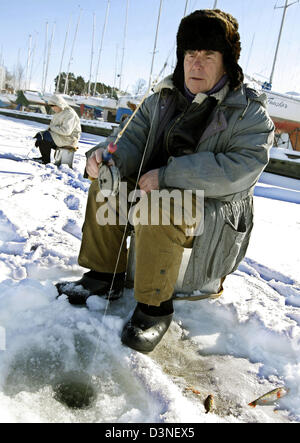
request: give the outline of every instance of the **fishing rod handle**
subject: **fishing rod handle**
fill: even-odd
[[[99,169],[102,163],[107,164],[108,164],[111,159],[112,161],[112,157],[113,153],[115,153],[117,149],[117,145],[115,143],[111,142],[105,149],[102,154],[102,161],[99,165]],[[88,176],[89,181],[93,181],[97,179],[92,177]]]

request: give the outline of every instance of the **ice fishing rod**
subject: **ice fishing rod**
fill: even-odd
[[[114,196],[118,194],[121,179],[119,169],[114,165],[110,164],[114,154],[117,150],[117,145],[120,140],[124,134],[137,113],[149,95],[150,91],[156,84],[166,68],[168,64],[168,58],[164,63],[163,67],[155,80],[150,84],[140,102],[136,108],[126,122],[124,126],[121,130],[117,135],[114,141],[107,146],[102,154],[102,162],[99,167],[98,178],[98,182],[99,188],[102,193],[105,197]]]

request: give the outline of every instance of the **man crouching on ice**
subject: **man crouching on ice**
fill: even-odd
[[[119,170],[123,181],[132,184],[132,177],[137,178],[144,153],[142,174],[138,184],[150,202],[150,194],[156,190],[203,190],[205,213],[203,234],[191,237],[184,223],[176,225],[171,215],[169,224],[147,225],[135,225],[136,257],[134,292],[137,305],[130,321],[124,327],[121,340],[125,345],[142,352],[151,352],[164,336],[171,322],[173,313],[173,294],[181,263],[184,248],[193,248],[184,277],[185,299],[193,299],[193,292],[198,290],[202,294],[220,294],[225,277],[236,270],[246,253],[253,224],[253,189],[268,161],[268,152],[273,142],[274,126],[266,110],[266,97],[243,84],[243,72],[238,63],[241,48],[237,20],[229,14],[219,10],[197,10],[182,20],[177,35],[177,65],[173,75],[164,79],[144,102],[118,144],[118,149],[113,155],[113,161]],[[103,203],[95,200],[99,190],[97,180],[91,184],[88,200],[78,264],[90,270],[78,281],[57,283],[59,294],[66,294],[71,304],[84,304],[90,295],[106,296],[110,291],[110,300],[122,296],[127,260],[126,242],[121,246],[126,226],[120,224],[102,226],[96,222],[96,213]],[[95,147],[88,156],[86,169],[90,177],[97,178],[104,148],[115,139],[115,134],[105,142]]]

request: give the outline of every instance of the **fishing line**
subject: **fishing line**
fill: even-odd
[[[119,250],[116,262],[112,280],[110,288],[108,294],[107,300],[105,308],[100,325],[100,327],[105,325],[104,324],[110,302],[112,291],[122,250],[125,240],[127,236],[127,230],[129,223],[129,215],[133,205],[134,199],[130,203],[129,209],[127,212],[126,223]],[[153,114],[146,143],[140,164],[135,185],[134,193],[136,193],[139,181],[144,163],[145,158],[149,145],[150,137],[152,133],[154,121],[161,96],[162,89],[160,90],[157,97]],[[155,85],[163,74],[165,70],[168,65],[169,58],[174,50],[174,44],[162,68],[154,82],[151,84],[138,107],[127,123],[124,127],[122,131],[122,136],[144,101],[146,100],[150,91]],[[98,338],[95,349],[94,355],[92,359],[92,363],[94,362],[100,346],[101,338],[100,332],[98,332]],[[91,317],[88,318],[90,322],[97,332],[97,325],[95,325]],[[87,384],[85,396],[86,398],[88,391],[88,384]],[[92,375],[90,375],[90,382],[92,378]],[[116,139],[120,140],[120,136]]]
[[[150,92],[154,87],[157,83],[168,65],[168,61],[174,49],[174,44],[161,70],[155,80],[150,85],[138,106],[135,110],[122,129],[118,134],[113,144],[116,145],[121,138],[124,134],[129,125],[148,96]],[[161,89],[158,94],[152,118],[146,143],[140,164],[135,185],[134,192],[135,196],[142,171],[146,154],[148,149],[150,137],[152,133],[154,119],[156,115],[157,109],[161,96]],[[108,294],[107,303],[103,318],[103,320],[107,312],[108,307],[117,270],[122,250],[125,240],[127,236],[126,234],[129,222],[129,215],[133,205],[133,198],[132,200],[127,213],[126,222],[124,233],[121,242],[114,271],[113,276],[112,282]]]
[[[108,295],[108,299],[105,311],[103,316],[105,317],[108,307],[116,274],[121,254],[122,249],[127,235],[127,230],[129,223],[129,215],[131,212],[132,207],[134,203],[134,197],[130,203],[130,204],[126,219],[126,223],[121,243],[118,254],[112,281],[110,289]],[[161,90],[157,97],[157,98],[152,118],[148,136],[142,158],[140,164],[135,185],[134,192],[134,196],[136,192],[144,164],[145,157],[148,149],[150,137],[152,133],[152,129],[158,106],[161,96]]]
[[[168,65],[168,60],[174,48],[172,48],[160,72],[154,82],[150,86],[138,107],[117,136],[114,145],[121,138],[136,114],[138,110],[147,98],[150,91],[157,83]],[[136,192],[144,164],[145,157],[148,150],[149,143],[150,137],[152,133],[153,125],[161,95],[161,89],[158,94],[152,118],[146,143],[140,164],[135,185],[134,192],[134,196]],[[127,235],[126,235],[129,222],[129,215],[131,211],[134,201],[132,198],[127,215],[125,228],[118,254],[113,276],[112,282],[108,294],[108,299],[106,307],[103,318],[103,320],[107,312],[108,307],[116,274],[117,269],[119,262],[122,250]]]
[[[133,205],[133,198],[132,200],[128,212],[127,211],[126,223],[119,250],[113,275],[113,277],[109,291],[105,308],[100,325],[100,327],[104,327],[104,324],[110,302],[110,298],[112,293],[112,290],[115,279],[116,273],[124,243],[127,236],[127,230],[129,223],[129,215]],[[142,170],[145,157],[149,144],[149,142],[152,131],[154,120],[161,95],[161,91],[160,91],[157,98],[154,111],[152,116],[150,128],[142,158],[140,164],[136,182],[134,192],[135,193],[137,189],[139,180]],[[92,359],[92,364],[94,363],[100,347],[101,338],[100,331],[99,331],[93,358]],[[86,385],[86,390],[84,400],[86,399],[88,393],[89,385],[92,379],[92,375],[90,375],[89,384]],[[97,325],[95,325],[91,317],[88,318],[90,322],[97,332]]]
[[[169,59],[174,50],[175,45],[177,41],[175,41],[169,53],[163,66],[155,80],[151,83],[147,91],[138,106],[134,112],[128,120],[125,125],[117,136],[114,144],[116,144],[124,134],[129,125],[148,96],[151,90],[157,83],[168,65]],[[111,284],[108,294],[107,300],[105,308],[100,325],[100,327],[105,325],[104,324],[107,313],[113,286],[115,280],[117,268],[120,260],[121,253],[125,240],[127,236],[127,230],[129,222],[129,215],[133,205],[133,198],[132,200],[129,209],[127,212],[126,223],[118,254]],[[147,151],[149,146],[149,142],[153,127],[154,121],[161,96],[161,89],[158,94],[152,118],[146,143],[140,164],[135,185],[134,193],[136,193],[144,162]],[[90,364],[93,364],[94,362],[100,346],[101,338],[100,332],[97,331],[97,327],[91,317],[92,316],[88,316],[89,320],[94,329],[98,332],[98,336],[93,357]],[[86,399],[88,392],[89,385],[92,379],[92,375],[90,375],[89,384],[87,382],[86,389],[84,399]]]

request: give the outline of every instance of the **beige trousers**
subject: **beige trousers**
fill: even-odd
[[[135,298],[139,302],[151,305],[158,306],[164,301],[168,300],[172,297],[175,284],[177,280],[184,247],[192,247],[194,237],[187,235],[187,226],[184,221],[181,225],[174,224],[174,214],[172,210],[173,206],[171,200],[170,223],[166,225],[163,224],[161,203],[157,204],[159,216],[159,224],[138,224],[134,225],[136,240],[136,265],[134,287]],[[126,241],[121,244],[126,231],[125,237],[130,234],[131,223],[127,228],[124,223],[124,214],[121,214],[118,208],[119,198],[116,198],[116,223],[110,224],[99,224],[99,215],[104,213],[104,207],[108,213],[109,204],[99,192],[97,179],[91,185],[89,192],[83,231],[82,242],[78,261],[79,265],[92,270],[100,272],[112,273],[116,271],[118,273],[125,272],[127,265],[127,248]],[[150,221],[151,205],[151,192],[141,198],[139,207],[130,212],[134,218],[141,214],[141,208],[148,213]],[[128,181],[128,191],[133,189],[132,181]],[[119,223],[122,218],[123,224]]]

